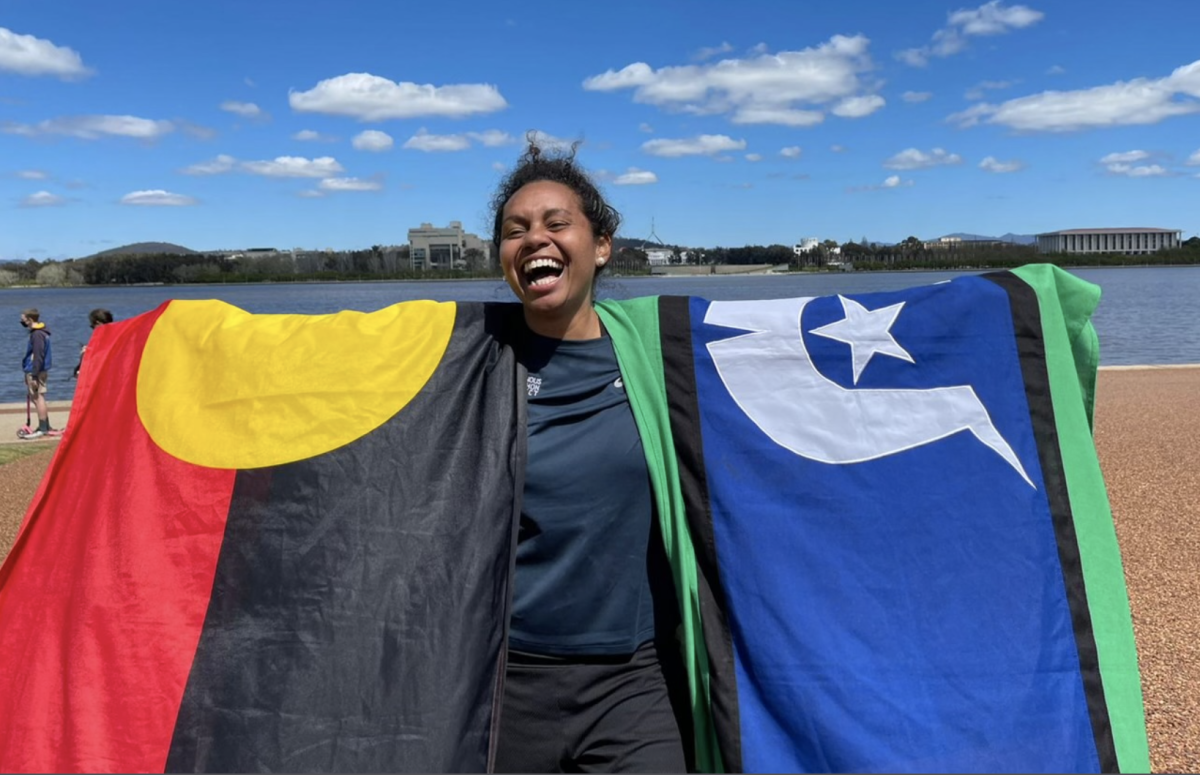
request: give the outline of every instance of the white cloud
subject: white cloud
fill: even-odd
[[[1152,165],[1133,165],[1121,163],[1109,164],[1105,167],[1109,173],[1115,175],[1131,177],[1153,177],[1166,176],[1170,174],[1168,170],[1161,166],[1156,164]]]
[[[1000,90],[1009,88],[1014,85],[1015,81],[995,81],[985,80],[969,88],[964,94],[964,98],[973,101],[983,99],[984,93],[989,90]]]
[[[49,176],[44,171],[31,169],[29,170],[22,170],[15,173],[17,177],[26,180],[42,180],[47,178]]]
[[[79,54],[70,48],[56,45],[50,41],[30,35],[17,34],[6,28],[0,27],[0,70],[28,76],[50,75],[65,79],[85,78],[93,73],[85,66]]]
[[[919,103],[927,101],[933,96],[931,92],[906,91],[902,95],[903,102],[912,103]]]
[[[1014,172],[1024,168],[1024,164],[1017,160],[1003,162],[998,160],[995,157],[989,156],[983,159],[979,165],[980,169],[994,173],[1001,174]]]
[[[925,66],[931,57],[946,57],[959,53],[967,47],[969,37],[999,35],[1030,26],[1044,18],[1044,13],[1022,5],[1005,6],[998,0],[992,0],[974,9],[961,9],[948,14],[947,25],[933,34],[931,43],[923,47],[906,49],[896,53],[897,60],[916,67]]]
[[[127,115],[89,115],[85,116],[63,117],[41,121],[36,124],[23,124],[16,122],[0,122],[0,131],[24,136],[61,135],[85,139],[95,139],[105,136],[118,136],[149,140],[155,139],[174,130],[175,126],[171,121],[146,119]]]
[[[62,197],[47,191],[43,190],[27,196],[21,200],[20,206],[27,208],[56,206],[64,204],[68,201]]]
[[[701,61],[706,60],[712,57],[733,51],[733,46],[727,42],[723,41],[720,45],[713,47],[703,47],[696,52],[694,59]]]
[[[884,188],[893,188],[901,186],[903,182],[899,175],[893,175],[886,178],[880,186]]]
[[[499,172],[503,172],[507,170],[507,165],[501,162],[497,161],[492,163],[491,167],[493,171]]]
[[[333,136],[324,134],[314,130],[305,129],[297,132],[292,135],[292,139],[303,142],[334,142],[337,138]]]
[[[422,129],[404,143],[403,148],[431,152],[448,152],[464,150],[470,147],[470,141],[465,135],[440,135],[430,134]]]
[[[885,99],[877,95],[865,95],[846,98],[833,107],[831,111],[834,115],[845,118],[857,118],[869,115],[885,105]]]
[[[837,105],[843,117],[858,117],[875,111],[883,102],[873,94],[874,82],[865,85],[859,77],[874,68],[868,53],[869,39],[860,35],[852,37],[837,35],[819,46],[770,54],[760,50],[743,59],[726,59],[716,63],[654,68],[641,61],[585,79],[582,88],[592,91],[633,90],[633,101],[670,110],[704,115],[723,114],[739,125],[765,123],[792,126],[811,126],[822,122],[829,105]]]
[[[189,166],[180,171],[184,174],[193,175],[208,175],[223,174],[231,171],[235,168],[236,162],[236,158],[228,155],[222,154],[209,161],[202,162]]]
[[[750,106],[740,110],[732,117],[731,121],[736,124],[778,124],[793,127],[807,127],[819,124],[824,121],[825,114],[821,111],[763,106]]]
[[[321,81],[309,91],[289,91],[289,103],[294,111],[346,116],[363,121],[375,121],[429,116],[460,117],[497,111],[507,107],[507,103],[496,87],[489,84],[460,84],[441,86],[394,81],[367,73],[350,73]]]
[[[762,155],[757,153],[750,153],[746,154],[744,158],[748,161],[753,162],[758,162],[762,160]]]
[[[799,158],[802,153],[802,148],[799,146],[789,146],[781,149],[779,154],[787,158]]]
[[[700,135],[694,138],[676,139],[656,139],[648,141],[642,144],[641,149],[648,154],[665,157],[676,157],[698,155],[713,155],[727,151],[743,150],[746,146],[746,140],[735,140],[725,135]]]
[[[1190,155],[1186,163],[1187,165],[1192,166],[1200,165],[1200,149],[1199,149]]]
[[[646,122],[640,123],[638,128],[640,132],[647,133],[654,133],[654,127]]]
[[[842,153],[846,151],[846,149],[844,146],[835,144],[830,146],[830,150],[835,153]]]
[[[323,198],[326,196],[326,192],[315,189],[305,189],[297,192],[297,196],[304,198]]]
[[[618,176],[613,180],[613,184],[618,186],[631,185],[644,185],[657,183],[658,179],[655,173],[631,167],[624,173]]]
[[[1107,172],[1112,175],[1131,177],[1151,177],[1166,176],[1170,174],[1167,169],[1158,164],[1138,165],[1134,163],[1149,159],[1152,154],[1143,150],[1130,150],[1132,151],[1110,153],[1100,159],[1100,163],[1104,165]]]
[[[157,190],[144,190],[131,192],[121,198],[120,204],[126,205],[149,206],[188,206],[197,204],[197,200],[191,197],[159,189]]]
[[[940,148],[933,148],[930,153],[925,153],[915,148],[910,148],[896,154],[884,162],[883,166],[890,169],[903,170],[923,169],[937,166],[961,164],[962,158],[957,154],[950,153]]]
[[[391,149],[394,145],[394,141],[391,136],[381,131],[375,130],[367,130],[360,133],[353,138],[351,142],[352,146],[358,150],[377,152],[385,151]]]
[[[1157,79],[1139,78],[1091,88],[1071,91],[1048,91],[1007,101],[996,105],[985,103],[976,104],[964,111],[949,116],[947,120],[962,127],[970,127],[982,123],[1001,125],[1022,132],[1064,132],[1118,126],[1153,124],[1170,117],[1200,112],[1200,102],[1190,98],[1200,97],[1200,60],[1175,70],[1171,75]]]
[[[1130,163],[1144,160],[1149,158],[1150,154],[1143,150],[1133,150],[1131,151],[1110,153],[1100,159],[1101,164],[1109,164]]]
[[[1066,69],[1061,66],[1056,64],[1047,69],[1046,72],[1047,75],[1060,75],[1066,73]]]
[[[343,177],[339,178],[327,178],[322,180],[319,185],[321,190],[328,191],[377,191],[382,189],[382,183],[377,180],[366,179],[351,177]]]
[[[246,118],[257,119],[268,118],[267,114],[255,103],[229,100],[221,103],[220,109]]]
[[[469,137],[484,146],[489,147],[496,147],[510,145],[516,142],[516,138],[500,130],[492,129],[481,132],[470,132],[466,133]]]
[[[319,157],[310,159],[303,157],[282,156],[272,160],[242,162],[241,169],[251,173],[271,177],[322,178],[333,177],[345,170],[333,157]]]

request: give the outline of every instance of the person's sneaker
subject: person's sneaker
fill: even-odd
[[[21,438],[27,440],[39,438],[47,435],[47,433],[41,429],[37,429],[21,435]]]

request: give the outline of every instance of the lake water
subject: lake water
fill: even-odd
[[[502,280],[479,281],[268,284],[0,290],[0,403],[24,401],[20,364],[26,342],[26,332],[19,324],[20,311],[37,306],[53,334],[54,358],[49,395],[52,400],[68,400],[74,387],[70,374],[88,337],[87,312],[104,306],[119,320],[145,312],[170,299],[218,299],[255,313],[326,313],[346,309],[372,311],[400,301],[426,299],[445,301],[511,301],[512,295]],[[1104,295],[1093,320],[1100,339],[1102,365],[1132,365],[1200,363],[1200,318],[1193,309],[1200,294],[1200,267],[1133,267],[1072,270],[1074,274],[1101,286]],[[694,295],[716,300],[764,299],[894,290],[937,282],[972,273],[952,272],[865,272],[859,273],[673,277],[612,278],[601,280],[601,297],[622,298],[661,294]]]

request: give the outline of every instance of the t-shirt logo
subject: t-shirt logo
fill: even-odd
[[[527,378],[527,389],[529,398],[537,396],[540,390],[542,383],[541,377],[529,376]]]
[[[623,390],[623,381],[621,377],[619,377],[613,382],[613,387],[619,390]]]

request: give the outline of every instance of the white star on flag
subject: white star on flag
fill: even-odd
[[[911,355],[897,343],[890,331],[905,302],[874,310],[868,310],[856,301],[839,295],[845,315],[845,319],[811,330],[810,333],[845,343],[851,347],[854,385],[858,382],[860,375],[875,354],[882,354],[915,363]]]

